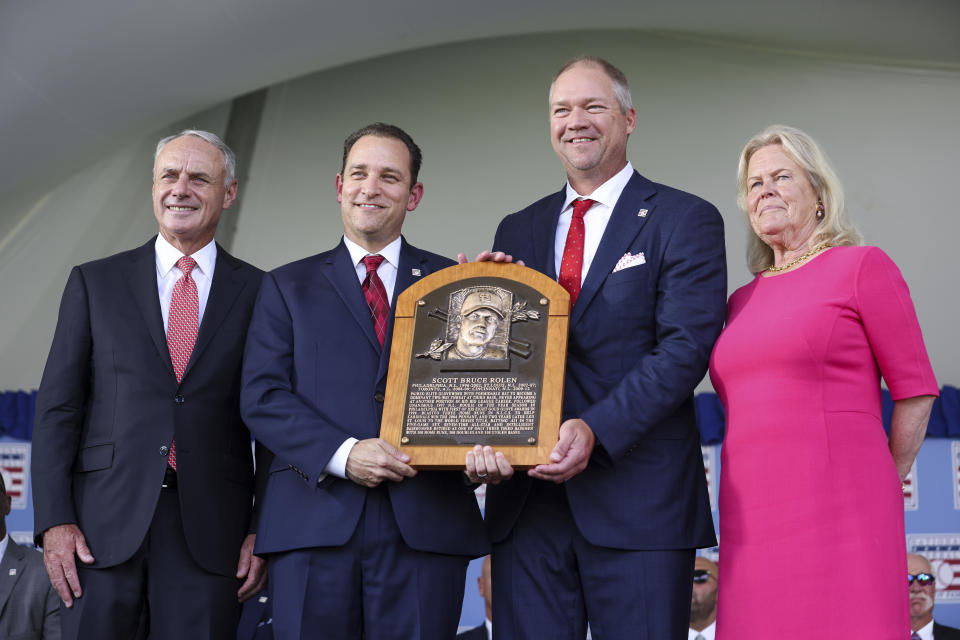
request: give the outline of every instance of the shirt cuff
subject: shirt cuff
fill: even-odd
[[[359,439],[351,437],[344,441],[331,458],[325,469],[325,474],[329,474],[343,479],[347,479],[346,470],[346,463],[349,455],[353,447]],[[318,482],[322,481],[325,477],[321,476],[318,480]]]

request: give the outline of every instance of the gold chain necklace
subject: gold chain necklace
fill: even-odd
[[[815,247],[799,257],[784,265],[780,266],[772,266],[765,269],[769,273],[775,273],[787,270],[788,269],[799,264],[813,256],[830,247],[830,243],[824,243]]]

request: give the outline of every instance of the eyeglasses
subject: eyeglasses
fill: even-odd
[[[924,573],[912,574],[908,573],[907,576],[908,582],[908,586],[912,585],[915,580],[919,585],[924,587],[932,585],[935,581],[935,577],[928,573],[922,572]]]
[[[707,582],[712,575],[709,571],[701,569],[696,569],[693,573],[693,584],[702,584]]]

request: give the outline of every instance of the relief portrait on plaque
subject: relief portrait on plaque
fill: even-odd
[[[514,321],[539,320],[539,311],[528,310],[526,301],[516,298],[513,292],[502,287],[486,286],[475,286],[456,290],[449,294],[446,315],[441,315],[437,309],[432,316],[446,321],[444,335],[433,340],[428,351],[416,354],[416,358],[430,358],[434,360],[475,361],[469,365],[462,363],[441,366],[441,370],[500,370],[509,369],[509,354],[513,345],[513,350],[524,357],[530,357],[531,344],[511,342],[511,326]]]

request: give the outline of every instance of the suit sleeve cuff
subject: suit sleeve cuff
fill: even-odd
[[[352,437],[343,442],[331,458],[324,470],[325,473],[318,479],[318,483],[324,480],[325,475],[329,474],[343,479],[347,479],[346,470],[346,462],[353,447],[359,440]]]

